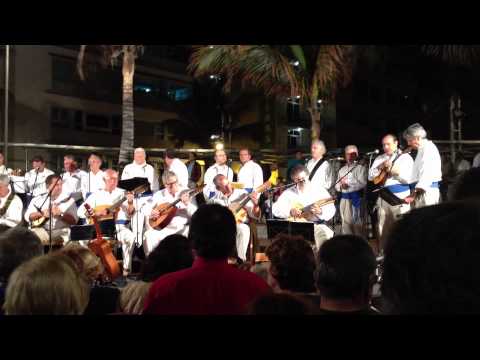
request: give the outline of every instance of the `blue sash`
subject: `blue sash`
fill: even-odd
[[[410,191],[410,185],[408,184],[397,184],[393,185],[387,186],[385,188],[389,190],[393,193],[399,193],[407,191]]]
[[[358,191],[351,192],[345,193],[341,192],[341,199],[344,199],[351,200],[353,207],[358,208],[360,207],[361,203],[361,192],[360,190]]]
[[[130,222],[130,220],[116,220],[115,224],[116,223],[118,225],[128,225]]]
[[[244,188],[244,190],[248,193],[252,193],[253,189],[254,188]]]
[[[439,188],[440,186],[440,182],[431,182],[433,183],[429,186],[432,188]],[[419,182],[414,182],[416,183],[409,184],[410,189],[413,190],[416,186],[418,183]]]

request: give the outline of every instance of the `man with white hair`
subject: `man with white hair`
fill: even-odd
[[[177,200],[181,200],[175,204],[176,208],[176,212],[169,224],[162,228],[157,229],[150,226],[150,221],[147,224],[147,231],[145,232],[144,247],[145,254],[148,256],[158,245],[165,237],[174,234],[180,234],[188,237],[189,225],[191,217],[197,208],[192,202],[188,193],[188,188],[180,187],[177,175],[170,171],[166,171],[162,176],[162,180],[165,188],[155,194],[146,210],[147,215],[149,220],[157,221],[162,214],[155,208],[161,204],[173,203]]]
[[[233,181],[233,171],[227,164],[227,156],[225,150],[217,150],[215,153],[215,164],[209,167],[205,173],[204,178],[204,182],[205,186],[203,192],[206,201],[215,195],[216,191],[216,187],[213,181],[216,175],[221,174],[227,177],[228,181],[231,182]]]
[[[88,213],[84,205],[87,204],[94,210],[94,216],[101,217],[107,215],[107,210],[101,208],[104,206],[111,206],[118,202],[125,197],[127,198],[119,205],[118,212],[115,219],[115,224],[117,239],[122,244],[123,258],[123,274],[126,276],[130,272],[133,252],[133,245],[136,238],[130,228],[130,223],[133,215],[136,211],[135,205],[133,201],[133,194],[127,193],[123,190],[117,187],[118,183],[118,172],[112,169],[108,169],[104,171],[104,188],[92,193],[79,208],[77,214],[81,219],[89,218],[92,214]]]
[[[311,145],[311,154],[312,158],[308,162],[306,166],[310,174],[309,179],[314,187],[320,186],[324,188],[328,191],[332,185],[332,179],[331,168],[329,163],[324,157],[326,152],[326,148],[324,142],[320,140],[314,140]]]
[[[365,236],[365,230],[363,224],[361,210],[362,195],[361,191],[367,185],[367,169],[363,164],[359,164],[357,160],[358,156],[358,148],[354,145],[348,145],[345,149],[345,157],[347,164],[339,170],[337,181],[335,187],[336,191],[341,193],[340,208],[340,213],[342,220],[342,234],[352,234],[361,236]]]
[[[404,138],[408,141],[408,146],[418,151],[413,166],[411,178],[412,184],[411,183],[412,194],[405,199],[406,202],[411,204],[414,208],[438,204],[440,198],[439,184],[442,179],[441,162],[441,157],[437,147],[433,142],[427,139],[427,134],[424,128],[419,123],[415,123],[407,128],[404,133]]]
[[[88,159],[88,163],[89,171],[86,176],[84,176],[81,186],[82,196],[85,201],[92,193],[104,188],[105,184],[104,179],[104,173],[101,169],[102,163],[102,159],[100,155],[95,153],[91,153]]]
[[[5,225],[9,227],[13,227],[17,225],[22,221],[22,217],[23,205],[22,201],[11,189],[9,185],[9,176],[3,173],[0,177],[0,224]]]

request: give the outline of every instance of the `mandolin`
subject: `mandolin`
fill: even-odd
[[[31,222],[31,228],[36,228],[40,227],[44,225],[48,219],[48,217],[43,216]],[[54,205],[54,206],[58,206],[62,204],[66,203],[71,200],[73,205],[74,200],[70,197],[68,197],[63,200]],[[37,208],[37,211],[41,213],[41,209]],[[67,207],[71,206],[71,204]]]
[[[179,198],[174,201],[170,203],[162,203],[155,206],[152,210],[158,210],[159,214],[158,218],[154,219],[149,219],[149,225],[155,229],[160,230],[166,227],[171,221],[176,214],[177,210],[176,206],[181,200],[181,196],[187,192],[191,198],[195,196],[201,192],[205,186],[205,184],[194,189],[188,189],[184,190],[179,194]]]
[[[291,207],[297,209],[301,211],[301,215],[297,217],[290,217],[286,219],[289,221],[308,221],[307,217],[312,214],[311,208],[314,206],[320,207],[320,208],[325,206],[331,204],[335,203],[336,199],[335,197],[330,197],[332,198],[322,199],[317,201],[313,203],[306,206],[304,206],[301,204],[295,204]]]
[[[96,216],[92,216],[94,227],[95,225],[96,234],[97,238],[95,240],[91,240],[88,244],[88,248],[98,256],[101,260],[106,272],[112,281],[117,278],[121,275],[120,268],[116,259],[113,254],[112,249],[110,244],[107,240],[103,239],[100,227],[98,222]],[[92,212],[92,208],[85,202],[85,207],[88,212]]]
[[[243,198],[239,200],[232,203],[228,208],[233,212],[235,219],[237,223],[243,223],[246,219],[248,215],[247,211],[244,207],[251,199],[249,195],[245,194]],[[260,194],[272,187],[271,186],[271,182],[267,181],[254,191]]]
[[[409,153],[412,149],[408,146],[403,152],[401,151],[398,153],[392,162],[391,166],[387,168],[385,167],[382,168],[379,175],[378,175],[373,179],[373,183],[376,185],[380,186],[384,186],[386,180],[390,177],[390,173],[395,163],[401,155]]]

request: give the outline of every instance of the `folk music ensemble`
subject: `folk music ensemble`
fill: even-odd
[[[40,156],[32,158],[32,169],[23,175],[7,167],[0,155],[0,225],[5,228],[12,227],[26,223],[39,237],[44,245],[65,246],[71,239],[72,228],[109,219],[114,224],[115,236],[123,251],[123,275],[131,272],[133,249],[142,246],[146,256],[167,236],[173,234],[188,235],[190,219],[197,209],[202,196],[206,203],[220,204],[231,209],[237,222],[236,256],[243,261],[247,260],[251,234],[251,223],[261,218],[260,197],[276,195],[271,210],[267,200],[262,208],[273,218],[314,223],[314,249],[318,250],[322,243],[334,236],[332,221],[338,209],[341,219],[341,233],[365,235],[365,218],[362,214],[363,193],[368,181],[372,181],[385,196],[379,196],[376,205],[378,212],[377,232],[380,239],[396,219],[414,208],[436,204],[440,201],[439,183],[442,179],[440,154],[434,143],[428,139],[426,130],[419,124],[413,124],[405,130],[403,135],[409,147],[402,151],[395,135],[387,134],[382,138],[383,153],[372,159],[371,166],[360,158],[358,148],[354,145],[346,146],[344,154],[345,165],[335,174],[332,159],[327,159],[325,144],[320,140],[313,141],[311,148],[311,159],[304,164],[298,164],[289,171],[291,186],[286,186],[281,193],[271,191],[272,183],[263,178],[262,167],[252,160],[250,151],[243,147],[239,153],[241,167],[234,182],[234,174],[224,150],[217,150],[214,157],[215,163],[206,170],[201,187],[197,185],[201,176],[201,169],[193,156],[186,164],[176,157],[175,151],[167,150],[164,157],[165,169],[161,177],[162,190],[153,167],[146,163],[146,154],[143,148],[135,149],[133,162],[125,166],[121,174],[112,169],[102,170],[102,157],[92,153],[88,159],[89,172],[78,169],[74,157],[70,155],[64,156],[64,172],[59,175],[46,168],[44,159]],[[125,190],[119,187],[119,181],[143,178],[148,185]],[[413,149],[417,152],[415,159],[409,154]],[[82,243],[86,246],[91,239],[85,239]],[[387,197],[396,199],[393,204]]]

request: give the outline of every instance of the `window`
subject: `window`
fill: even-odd
[[[120,115],[114,115],[112,118],[112,134],[115,135],[120,135],[121,133],[122,116]]]
[[[165,136],[165,124],[163,123],[161,124],[155,124],[154,129],[154,137],[159,140],[164,140]]]
[[[85,129],[89,131],[100,132],[111,132],[110,120],[109,116],[105,115],[91,114],[87,114],[85,124],[86,124]]]
[[[73,116],[73,111],[68,109],[57,107],[52,107],[51,110],[51,123],[53,127],[58,128],[67,128],[67,129],[71,127],[71,120]]]
[[[83,131],[84,126],[83,123],[83,112],[79,110],[76,110],[74,114],[74,129],[79,131]]]

